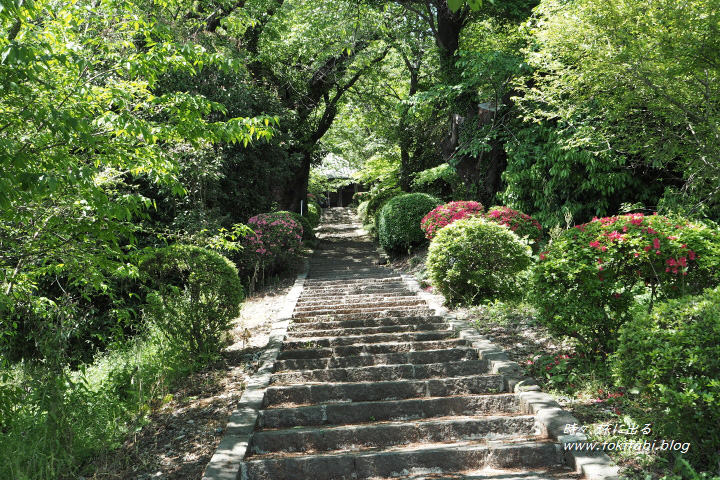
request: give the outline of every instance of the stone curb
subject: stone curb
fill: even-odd
[[[261,356],[259,361],[261,366],[258,370],[249,380],[238,403],[236,410],[231,414],[222,439],[210,461],[205,469],[202,480],[235,480],[239,477],[242,463],[249,445],[250,438],[256,424],[266,389],[269,384],[275,362],[279,354],[291,320],[292,313],[303,289],[304,283],[309,271],[309,259],[306,258],[303,272],[298,275],[294,285],[284,299],[284,304],[278,315],[279,320],[274,323],[267,348]]]
[[[561,449],[568,465],[589,480],[618,480],[622,478],[619,473],[619,469],[603,451],[570,451],[565,449],[565,444],[587,442],[587,437],[581,434],[569,435],[565,433],[565,425],[570,424],[580,425],[579,421],[556,402],[552,396],[542,392],[533,378],[522,375],[520,365],[510,359],[502,349],[477,332],[473,326],[466,321],[455,318],[443,304],[445,298],[425,291],[421,288],[413,275],[401,274],[403,280],[411,291],[417,292],[438,315],[447,318],[450,326],[458,332],[458,338],[468,340],[477,351],[480,359],[488,361],[489,372],[495,374],[503,374],[506,391],[516,393],[519,397],[521,410],[526,413],[536,415],[537,429],[562,445]]]

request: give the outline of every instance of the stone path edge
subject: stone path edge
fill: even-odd
[[[413,275],[407,274],[399,274],[410,290],[416,292],[434,310],[436,315],[444,317],[457,333],[459,338],[468,340],[477,351],[480,359],[488,361],[490,373],[504,375],[506,391],[518,394],[521,408],[527,414],[535,414],[541,431],[562,445],[562,449],[567,464],[589,480],[621,480],[619,469],[603,451],[588,451],[566,450],[565,444],[588,442],[587,437],[583,434],[565,435],[565,425],[570,424],[580,425],[579,421],[571,414],[563,409],[550,394],[543,393],[533,378],[522,375],[520,365],[510,359],[502,349],[477,332],[469,322],[455,318],[443,304],[444,300],[442,296],[432,294],[422,289]]]
[[[249,380],[236,408],[231,414],[222,439],[210,461],[205,469],[202,480],[235,480],[239,478],[242,462],[246,454],[250,439],[258,418],[265,391],[269,384],[275,362],[279,354],[288,329],[295,306],[303,290],[305,280],[309,272],[309,259],[305,258],[303,272],[298,275],[293,286],[284,299],[284,304],[279,313],[278,320],[274,324],[267,347],[260,358],[260,368]]]

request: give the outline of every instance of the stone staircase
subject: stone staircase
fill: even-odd
[[[334,209],[325,217],[323,243],[311,260],[310,269],[294,309],[291,322],[272,369],[237,478],[253,480],[309,479],[316,480],[347,479],[565,479],[586,478],[568,469],[562,445],[552,439],[552,426],[539,421],[527,399],[508,390],[514,383],[493,370],[490,357],[483,358],[469,339],[459,337],[456,324],[441,316],[396,273],[377,264],[377,252],[345,209]]]

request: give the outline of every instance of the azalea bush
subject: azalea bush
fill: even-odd
[[[391,199],[380,210],[377,223],[377,230],[380,245],[387,251],[393,253],[407,252],[411,249],[427,242],[423,231],[419,225],[426,214],[442,203],[438,198],[422,193],[412,193],[398,196]]]
[[[243,240],[245,251],[243,256],[248,258],[252,262],[258,262],[265,267],[279,264],[300,254],[302,245],[303,227],[288,213],[277,212],[257,215],[249,219],[247,225],[255,232],[247,236]]]
[[[429,277],[433,285],[446,299],[451,304],[472,304],[487,299],[519,297],[521,283],[518,274],[528,268],[531,263],[530,248],[513,232],[507,227],[488,221],[481,217],[469,217],[455,222],[440,230],[432,241],[429,250],[426,265]]]
[[[515,232],[518,236],[527,238],[532,241],[537,242],[542,238],[542,227],[540,223],[529,215],[523,213],[505,206],[492,206],[484,216],[489,220],[507,226],[511,231]]]
[[[539,254],[540,260],[534,270],[532,292],[540,320],[554,332],[576,338],[579,342],[579,348],[593,354],[606,355],[615,349],[618,330],[631,316],[631,311],[638,305],[647,310],[659,299],[700,292],[703,288],[716,285],[720,271],[720,247],[716,228],[658,215],[629,214],[620,216],[601,218],[565,231],[550,246],[549,250]]]
[[[292,219],[302,227],[302,241],[304,245],[311,244],[317,241],[316,235],[308,217],[300,215],[299,213],[286,211],[280,211],[275,213],[277,213],[289,215]]]
[[[716,373],[720,371],[720,289],[716,288],[698,296],[688,296],[658,304],[650,315],[644,311],[621,327],[619,346],[614,358],[614,372],[620,384],[633,390],[645,401],[653,428],[663,438],[692,443],[687,455],[693,464],[705,468],[717,468],[720,457],[720,432],[717,427],[720,423],[720,381]]]
[[[471,201],[457,201],[439,206],[427,214],[422,220],[421,227],[425,233],[426,238],[432,240],[436,234],[438,230],[452,223],[457,220],[470,216],[482,214],[484,210],[483,205],[477,202]]]

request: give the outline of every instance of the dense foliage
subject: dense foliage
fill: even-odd
[[[640,301],[649,309],[657,299],[701,292],[703,288],[717,285],[720,262],[720,240],[717,229],[679,219],[657,215],[628,214],[623,216],[604,217],[565,231],[551,243],[549,250],[540,254],[540,260],[534,271],[532,299],[538,307],[540,320],[557,333],[577,338],[581,348],[589,353],[610,353],[615,349],[620,327],[630,319],[636,303]]]
[[[439,199],[426,194],[417,193],[399,195],[391,199],[383,206],[378,215],[377,228],[379,243],[387,251],[393,253],[407,252],[411,249],[427,242],[423,231],[420,226],[421,221],[426,214],[442,203]]]
[[[421,222],[421,227],[425,233],[427,239],[432,240],[440,229],[460,219],[470,216],[478,215],[483,213],[484,207],[477,202],[469,201],[456,201],[437,207],[426,215]]]
[[[720,422],[720,382],[716,374],[720,369],[720,290],[716,289],[697,296],[688,296],[657,304],[652,313],[640,312],[621,328],[618,349],[614,358],[614,371],[620,384],[632,389],[641,395],[649,414],[647,420],[665,438],[691,444],[687,457],[703,469],[716,467],[720,456],[720,433],[716,427]]]
[[[452,223],[441,229],[431,242],[427,259],[428,275],[433,284],[450,304],[474,304],[485,300],[516,297],[520,294],[520,273],[529,267],[531,263],[530,249],[519,237],[508,228],[480,217],[472,216]]]

